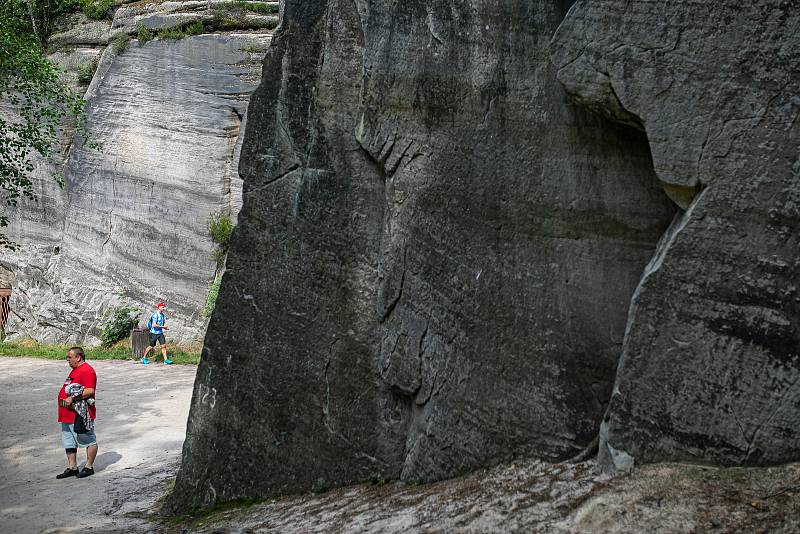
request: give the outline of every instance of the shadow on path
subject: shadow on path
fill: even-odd
[[[94,467],[96,472],[102,471],[107,467],[114,464],[119,461],[122,457],[122,455],[114,451],[108,451],[110,452],[105,452],[98,455],[95,460]]]

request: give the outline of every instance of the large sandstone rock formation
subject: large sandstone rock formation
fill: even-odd
[[[796,2],[759,1],[671,2],[657,9],[651,1],[577,2],[554,39],[554,57],[559,79],[580,102],[615,119],[636,125],[647,134],[658,179],[688,208],[664,236],[634,295],[614,393],[602,435],[601,457],[609,468],[627,469],[632,461],[683,460],[735,464],[772,464],[800,458],[800,126],[800,9]]]
[[[103,55],[86,96],[87,129],[99,149],[86,149],[79,139],[66,153],[65,188],[60,191],[52,176],[59,170],[41,164],[36,181],[38,203],[23,202],[11,215],[10,237],[21,245],[20,252],[0,251],[0,260],[13,278],[12,314],[6,332],[47,342],[96,343],[101,322],[111,307],[121,305],[134,306],[146,313],[158,298],[168,301],[171,311],[172,341],[201,341],[207,320],[201,313],[216,268],[206,222],[211,212],[237,213],[241,204],[241,181],[237,172],[242,123],[249,97],[260,79],[260,62],[271,35],[271,30],[214,32],[180,39],[158,39],[143,43],[133,40],[123,52],[106,45],[116,33],[136,32],[137,24],[174,26],[182,10],[191,10],[195,19],[212,20],[215,11],[198,9],[199,2],[177,3],[169,2],[119,8],[113,21],[90,22],[80,15],[73,15],[66,30],[53,36],[54,46],[62,47],[51,57],[68,68],[68,79],[75,82],[75,68]],[[229,3],[217,2],[210,4],[214,9]]]
[[[318,488],[376,477],[427,481],[525,454],[555,460],[575,455],[595,437],[610,394],[623,335],[629,300],[676,209],[657,183],[644,134],[612,123],[573,105],[558,82],[548,52],[550,38],[566,12],[565,2],[407,0],[400,3],[286,0],[283,18],[264,63],[263,81],[251,103],[240,171],[245,179],[243,208],[197,377],[182,466],[171,501],[175,510],[239,497]]]

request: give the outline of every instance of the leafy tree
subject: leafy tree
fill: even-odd
[[[0,194],[8,206],[14,206],[20,197],[36,200],[30,175],[34,169],[34,159],[37,153],[43,159],[53,162],[53,154],[62,131],[72,123],[84,135],[83,99],[59,79],[59,68],[44,57],[44,44],[53,28],[53,21],[57,15],[73,9],[78,4],[72,0],[1,0],[0,5],[0,102],[11,105],[11,113],[0,112]],[[4,235],[0,233],[0,246],[14,246]],[[8,218],[0,215],[0,227],[8,226]],[[55,178],[62,184],[61,176]]]
[[[3,0],[2,14],[0,17],[15,24],[17,29],[33,35],[44,48],[46,41],[55,28],[55,22],[59,16],[77,10],[81,4],[78,0]]]

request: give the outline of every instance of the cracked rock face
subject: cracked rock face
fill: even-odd
[[[427,481],[524,455],[554,460],[574,455],[595,436],[611,390],[630,298],[676,208],[658,185],[643,134],[600,118],[569,102],[549,60],[548,43],[566,10],[565,2],[435,1],[408,0],[402,3],[286,0],[282,23],[265,60],[262,84],[251,101],[240,169],[245,180],[243,209],[197,377],[183,461],[171,505],[177,510],[227,499],[327,487],[375,477]]]
[[[139,45],[135,40],[119,55],[106,48],[87,94],[87,127],[98,150],[86,149],[78,142],[72,148],[64,172],[66,187],[61,191],[51,176],[56,170],[43,166],[37,177],[38,203],[23,203],[11,215],[10,237],[22,245],[21,252],[0,251],[0,259],[13,274],[12,314],[6,332],[17,336],[58,343],[97,343],[103,318],[113,306],[128,305],[142,310],[143,317],[158,299],[170,304],[171,341],[199,341],[204,333],[207,319],[200,314],[216,267],[211,255],[213,246],[206,225],[210,213],[222,211],[236,215],[240,205],[241,180],[238,175],[239,135],[249,96],[260,78],[260,63],[270,35],[252,34],[208,34],[177,40],[155,40]]]
[[[561,83],[583,104],[616,119],[637,124],[647,133],[658,178],[687,209],[664,236],[634,295],[616,385],[602,434],[601,455],[609,468],[622,468],[634,461],[685,460],[732,464],[772,464],[800,458],[800,154],[800,77],[800,10],[795,2],[671,2],[656,9],[651,1],[580,2],[575,4],[553,40],[553,56]]]

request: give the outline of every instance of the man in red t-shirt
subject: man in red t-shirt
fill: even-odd
[[[96,386],[96,374],[94,370],[85,360],[85,355],[82,347],[73,347],[68,350],[66,358],[72,370],[62,386],[58,394],[58,420],[61,425],[61,435],[62,445],[65,449],[69,467],[55,478],[61,479],[73,476],[83,478],[94,474],[93,464],[97,454],[98,448],[94,428],[88,432],[79,434],[75,432],[74,424],[76,418],[75,403],[92,399],[88,407],[88,414],[93,422],[96,416],[96,408],[93,403]],[[78,471],[77,462],[77,447],[85,447],[87,455],[86,463],[82,469]],[[71,396],[66,391],[67,387],[75,388],[74,383],[84,387],[82,393]]]

